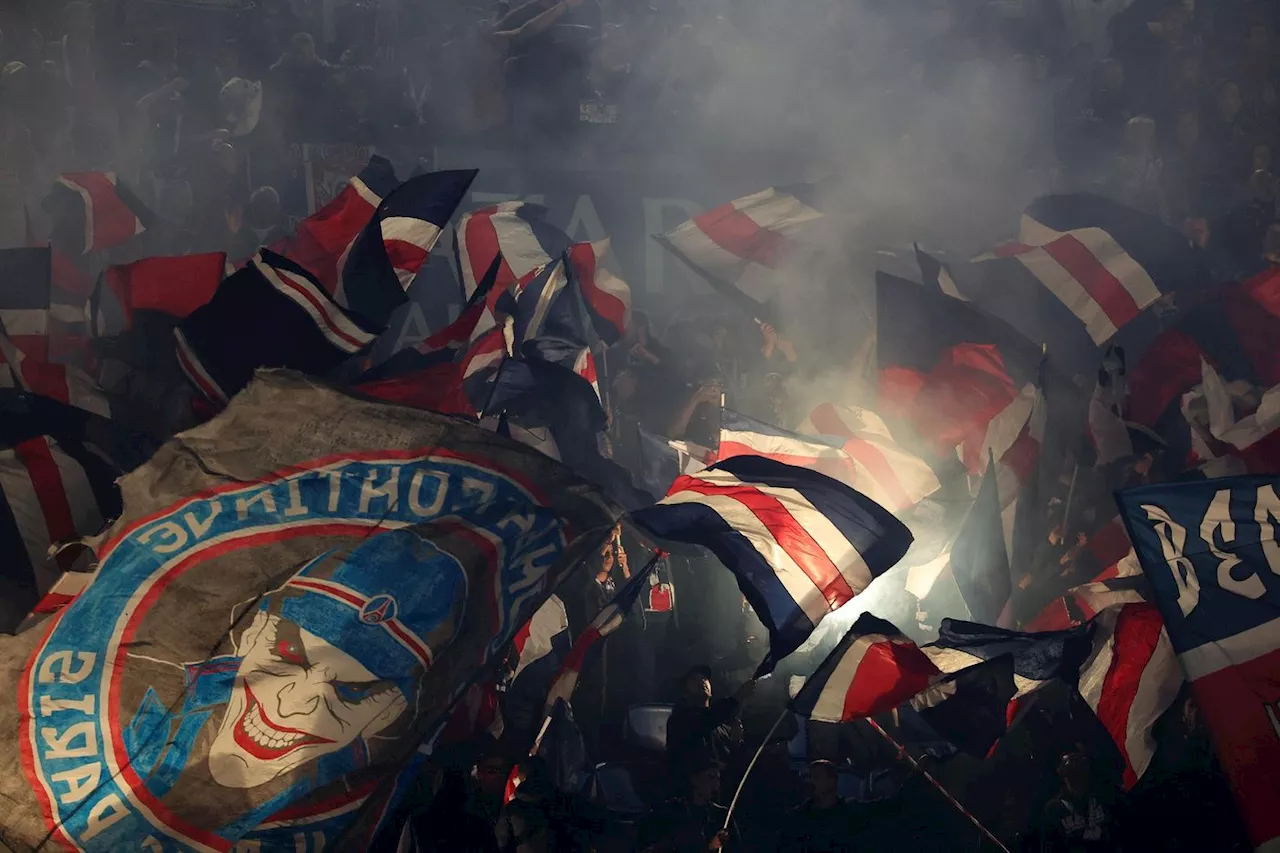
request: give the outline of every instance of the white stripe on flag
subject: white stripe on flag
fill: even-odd
[[[564,288],[567,282],[567,276],[564,264],[556,261],[541,291],[532,316],[523,336],[527,340],[540,336],[552,303]]]
[[[670,505],[688,503],[706,506],[719,514],[727,524],[745,538],[775,571],[781,584],[809,620],[815,625],[832,609],[823,593],[752,512],[735,499],[721,495],[705,495],[694,492],[683,491],[666,497],[662,503]]]
[[[869,649],[877,643],[890,642],[890,638],[879,634],[869,634],[858,637],[840,658],[817,699],[810,717],[819,721],[838,722],[842,721],[846,697],[859,668]]]
[[[94,206],[92,197],[87,188],[64,177],[60,176],[55,182],[77,193],[82,199],[85,214],[84,229],[85,244],[83,252],[87,254],[93,250],[94,242],[94,216],[93,212]],[[109,181],[111,177],[108,173]]]
[[[921,648],[927,656],[943,673],[952,674],[983,662],[983,658],[962,650],[929,645]],[[1019,698],[1032,692],[1042,686],[1045,682],[1031,679],[1014,672],[1014,682],[1016,690],[1014,698]]]
[[[56,441],[46,439],[53,459],[59,469],[61,482],[67,501],[76,533],[82,535],[89,535],[99,533],[104,523],[101,512],[87,474],[79,463],[63,451]]]
[[[266,263],[258,256],[252,262],[273,287],[293,301],[307,313],[323,336],[336,348],[351,354],[358,352],[374,340],[376,336],[365,331],[351,321],[339,307],[330,301],[330,297],[305,276],[283,269],[278,269]]]
[[[382,220],[381,227],[383,242],[389,244],[398,242],[407,244],[419,250],[425,255],[429,255],[437,243],[441,234],[441,228],[426,220],[413,217],[388,217]],[[406,269],[396,266],[395,270],[403,288],[407,290],[417,275],[421,264],[413,269]],[[393,258],[393,267],[395,254],[389,247],[388,252]]]
[[[1017,255],[1017,260],[1034,276],[1080,320],[1095,343],[1101,344],[1115,335],[1117,328],[1101,307],[1066,269],[1044,249],[1038,248]]]
[[[511,678],[516,678],[528,665],[549,655],[553,649],[553,638],[569,630],[567,614],[563,601],[553,593],[538,609],[531,618],[526,642],[520,651],[518,664]]]
[[[1275,651],[1277,647],[1276,637],[1280,635],[1280,619],[1275,619],[1240,633],[1184,651],[1179,656],[1189,681],[1194,681],[1235,665],[1244,664]]]
[[[856,596],[874,580],[862,555],[827,516],[813,506],[798,490],[765,486],[739,480],[729,472],[721,470],[713,471],[709,470],[690,475],[697,479],[720,486],[747,486],[778,500],[801,529],[808,533],[838,569]]]
[[[48,335],[50,311],[45,309],[0,309],[0,325],[9,336],[43,336]]]

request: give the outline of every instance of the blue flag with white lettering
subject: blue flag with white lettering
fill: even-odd
[[[351,397],[295,373],[263,372],[213,421],[180,435],[122,481],[124,515],[93,545],[100,562],[94,581],[45,628],[0,641],[0,694],[17,698],[0,706],[0,752],[14,771],[0,777],[0,797],[7,803],[0,838],[22,850],[50,838],[84,851],[226,849],[290,850],[366,849],[382,818],[393,809],[418,749],[454,701],[526,623],[578,554],[597,548],[618,514],[590,487],[544,456],[477,427],[438,415]]]
[[[1280,518],[1280,474],[1144,486],[1119,492],[1116,499],[1174,648],[1183,667],[1256,849],[1270,849],[1280,837],[1280,546],[1275,535]]]

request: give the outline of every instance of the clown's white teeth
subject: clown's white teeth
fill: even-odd
[[[242,727],[252,740],[259,745],[271,749],[282,749],[296,743],[306,737],[304,733],[282,732],[274,729],[262,719],[259,706],[256,702],[253,707],[244,715]]]

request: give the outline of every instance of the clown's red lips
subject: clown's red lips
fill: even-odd
[[[270,720],[247,682],[244,686],[246,698],[246,708],[233,727],[234,740],[238,747],[250,755],[261,760],[276,760],[306,745],[327,744],[333,741],[297,729],[281,726]]]

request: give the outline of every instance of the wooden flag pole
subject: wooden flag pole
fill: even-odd
[[[785,707],[771,727],[750,761],[738,785],[729,807],[722,830],[728,828],[736,805],[745,786],[747,779],[762,753],[771,740],[774,734],[789,712],[789,707]]]
[[[932,785],[944,796],[946,800],[971,822],[980,832],[1004,853],[1010,853],[1007,847],[973,815],[960,803],[900,744],[889,735],[874,719],[867,717],[865,721],[890,744],[896,748],[901,756],[928,782]]]

